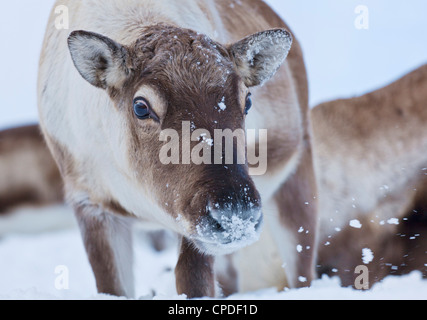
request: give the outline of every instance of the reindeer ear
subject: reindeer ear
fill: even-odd
[[[127,66],[130,60],[128,52],[123,46],[108,38],[99,34],[85,31],[73,31],[68,38],[68,44],[72,59],[76,68],[84,79],[94,86],[105,89],[109,87],[116,87],[121,85],[126,79],[129,73]]]
[[[230,46],[229,50],[233,58],[239,73],[248,87],[260,85],[272,78],[286,58],[290,50],[292,43],[292,37],[290,33],[283,29],[274,29],[257,33],[247,37],[240,41]]]

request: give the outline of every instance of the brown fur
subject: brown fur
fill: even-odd
[[[186,293],[190,297],[215,296],[215,276],[213,270],[214,257],[206,255],[199,252],[190,241],[184,238],[182,240],[179,258],[175,270],[177,291]],[[191,285],[197,282],[197,286]]]
[[[425,274],[425,267],[421,261],[425,261],[425,247],[422,240],[427,232],[425,221],[420,217],[426,208],[427,184],[427,154],[422,150],[427,150],[427,64],[412,72],[388,86],[360,97],[324,103],[313,109],[312,114],[316,150],[315,154],[318,170],[320,208],[330,211],[337,209],[348,221],[358,218],[363,228],[357,229],[347,226],[339,232],[331,232],[327,217],[332,216],[329,212],[320,212],[323,216],[319,246],[319,271],[340,275],[344,285],[353,285],[355,276],[354,271],[356,266],[362,264],[361,256],[363,247],[371,249],[375,259],[367,265],[370,272],[370,285],[390,274],[401,274],[415,269],[422,270]],[[351,198],[356,199],[361,197],[367,198],[366,204],[351,206]],[[386,222],[390,218],[399,218],[399,225],[391,225]],[[411,240],[409,238],[418,232],[419,236]],[[338,269],[337,273],[331,272],[332,268]]]
[[[267,176],[274,176],[288,163],[293,156],[300,154],[298,167],[289,179],[285,181],[275,194],[272,201],[277,204],[279,211],[279,220],[282,224],[284,232],[291,233],[297,244],[301,244],[312,248],[303,254],[298,255],[297,269],[293,279],[286,280],[288,286],[307,286],[315,276],[314,271],[317,224],[317,189],[313,165],[311,145],[311,130],[309,121],[308,90],[307,75],[301,47],[295,35],[292,48],[287,58],[287,68],[282,67],[275,77],[275,81],[267,82],[261,90],[252,89],[254,96],[259,95],[261,99],[269,97],[280,97],[277,102],[268,107],[268,138],[268,165]],[[225,4],[222,13],[226,25],[229,30],[233,30],[233,36],[236,40],[248,33],[252,33],[267,28],[283,28],[291,30],[287,24],[263,1],[251,0],[245,1],[245,5],[237,5],[230,11]],[[297,98],[299,110],[287,110],[286,104],[289,97],[284,96],[283,91],[291,87]],[[304,226],[307,233],[296,233],[300,226]],[[301,282],[296,279],[299,275],[306,278],[307,282]],[[277,243],[279,248],[290,244]],[[269,214],[268,205],[265,214]],[[228,1],[219,1],[224,4]]]
[[[101,208],[88,206],[83,203],[81,206],[75,205],[76,216],[82,232],[83,240],[96,280],[98,292],[123,296],[131,296],[134,294],[132,264],[133,259],[132,234],[131,230],[132,220],[127,219],[107,213]],[[103,240],[106,238],[114,238],[115,242],[107,242]],[[123,264],[121,260],[129,262],[128,264]],[[127,284],[126,290],[123,284]]]
[[[18,206],[29,205],[42,205],[61,202],[63,198],[62,182],[57,168],[47,148],[43,138],[37,125],[33,125],[24,127],[6,130],[0,132],[0,175],[3,179],[0,183],[0,213],[6,213]]]
[[[213,138],[213,130],[221,126],[233,130],[242,127],[244,119],[241,104],[241,96],[237,101],[227,100],[228,112],[221,114],[213,107],[219,103],[223,97],[231,97],[238,89],[238,76],[234,73],[232,64],[223,58],[228,57],[227,50],[218,43],[214,43],[205,36],[190,30],[160,24],[147,28],[138,42],[133,47],[128,48],[134,61],[141,61],[142,64],[132,66],[133,75],[120,94],[119,108],[127,109],[128,122],[135,124],[130,128],[132,149],[138,151],[130,153],[130,162],[141,179],[149,172],[155,172],[156,176],[153,182],[163,204],[168,203],[163,207],[176,218],[181,213],[194,224],[200,219],[199,208],[204,206],[207,195],[212,188],[221,189],[217,182],[223,180],[224,187],[236,184],[228,182],[232,176],[234,180],[236,175],[230,175],[223,166],[208,167],[191,164],[187,165],[164,165],[157,160],[163,144],[158,141],[159,131],[148,140],[147,135],[156,129],[142,127],[134,116],[133,111],[124,104],[132,100],[132,95],[139,86],[146,84],[161,89],[163,101],[167,101],[167,112],[161,120],[161,129],[174,129],[181,132],[181,121],[191,121],[195,128],[209,129]],[[242,183],[251,183],[246,172],[246,177],[242,177]],[[218,59],[222,59],[223,68],[217,68]],[[214,45],[223,56],[211,49]],[[166,183],[174,187],[172,194]],[[196,195],[194,193],[196,185],[200,186]],[[230,170],[239,166],[230,165]],[[217,83],[222,79],[226,79],[224,83]],[[254,194],[252,198],[256,200],[258,196]],[[178,185],[186,188],[178,189]],[[192,146],[198,143],[193,141]],[[152,159],[148,163],[147,158]]]
[[[316,242],[317,238],[317,209],[318,205],[317,200],[315,173],[313,167],[312,156],[309,148],[304,155],[303,159],[294,175],[288,180],[276,194],[275,198],[282,214],[280,218],[283,225],[294,230],[298,230],[302,227],[305,232],[299,233],[295,232],[294,235],[297,239],[297,243],[306,249],[297,255],[298,276],[307,279],[307,282],[297,282],[295,286],[300,287],[307,286],[315,277],[314,271],[313,267],[315,263],[317,248]]]
[[[272,174],[276,171],[281,169],[301,144],[302,140],[306,141],[307,147],[310,150],[310,136],[308,120],[308,88],[307,75],[302,50],[297,38],[294,36],[292,48],[286,60],[288,68],[281,68],[275,77],[275,81],[267,82],[262,89],[253,88],[253,96],[259,95],[259,99],[270,97],[280,97],[281,100],[277,103],[268,106],[268,117],[272,119],[280,119],[281,121],[273,120],[268,123],[268,172]],[[221,14],[228,30],[233,30],[232,39],[237,40],[248,34],[271,28],[283,28],[292,32],[288,25],[263,1],[253,0],[245,1],[243,5],[235,5],[231,11],[228,6],[231,1],[223,0],[220,1],[222,9]],[[297,96],[300,109],[298,113],[301,117],[301,122],[293,118],[287,124],[284,115],[294,117],[293,111],[287,114],[286,105],[286,97],[283,97],[283,90],[289,86],[293,86],[294,92]],[[293,134],[282,134],[285,126],[288,133],[293,132]],[[293,80],[289,84],[289,78]],[[293,128],[296,124],[299,128]]]

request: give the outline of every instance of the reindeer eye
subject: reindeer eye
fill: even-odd
[[[142,97],[138,97],[134,99],[133,104],[134,113],[138,119],[143,120],[151,118],[151,114],[149,105],[147,101],[143,98]]]
[[[245,110],[245,114],[247,115],[252,106],[251,92],[250,94],[249,92],[246,98]]]

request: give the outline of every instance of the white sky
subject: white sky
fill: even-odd
[[[356,95],[383,86],[422,64],[427,62],[427,0],[364,0],[267,0],[285,20],[301,43],[304,51],[309,76],[311,106],[326,100]],[[21,0],[17,1],[4,1],[0,6],[0,38],[2,42],[0,57],[0,128],[37,121],[36,92],[37,66],[44,30],[53,0]],[[365,5],[369,10],[369,28],[361,31],[355,27],[354,23],[358,15],[354,11],[358,5]]]

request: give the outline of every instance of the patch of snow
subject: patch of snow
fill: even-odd
[[[209,138],[207,137],[208,133],[201,133],[199,137],[199,141],[202,141],[206,143],[210,146],[212,147],[214,143],[214,140],[213,139],[209,137]]]
[[[95,281],[82,242],[81,235],[75,224],[64,228],[63,224],[58,230],[33,233],[13,233],[4,235],[0,240],[0,256],[5,263],[0,265],[0,299],[28,299],[35,300],[78,299],[101,300],[124,300],[125,298],[96,293]],[[416,271],[404,276],[388,276],[381,282],[374,285],[372,289],[365,291],[341,286],[339,278],[324,276],[320,279],[314,280],[309,288],[276,290],[268,288],[252,292],[235,294],[226,299],[246,300],[251,299],[281,299],[292,300],[301,299],[305,300],[330,299],[348,300],[369,299],[410,299],[427,300],[427,281],[423,280],[421,272]],[[152,248],[149,233],[136,230],[134,241],[135,260],[134,265],[136,298],[148,300],[186,300],[185,295],[178,295],[175,288],[174,268],[178,257],[177,239],[173,236],[164,251],[158,252]],[[67,288],[57,287],[58,266],[66,267],[69,279]],[[229,237],[242,236],[242,221],[231,218],[228,222],[231,232],[237,232]],[[373,260],[374,256],[371,249],[365,247],[362,251],[362,262],[367,264]],[[297,251],[302,252],[304,247],[298,244]],[[299,276],[298,281],[307,281],[306,277]],[[397,266],[389,264],[390,269],[395,270]],[[183,218],[178,215],[175,220],[179,221]],[[337,272],[338,268],[333,268],[331,272]],[[59,210],[54,207],[48,210]]]
[[[212,228],[211,224],[207,223],[203,221],[196,226],[196,230],[199,236],[212,239],[214,241],[220,240],[231,243],[239,241],[240,245],[245,242],[252,243],[258,239],[259,235],[256,229],[257,222],[255,222],[249,219],[242,219],[237,215],[233,215],[230,217],[223,215],[220,218],[220,223],[223,231],[219,233],[216,229]]]
[[[390,224],[398,225],[399,223],[399,219],[395,218],[391,218],[387,220],[387,223]]]
[[[210,139],[205,139],[205,141],[209,146],[213,146],[214,142],[212,138],[208,138]]]
[[[251,220],[245,219],[241,219],[238,215],[234,215],[230,218],[223,216],[221,218],[221,225],[225,230],[222,234],[226,239],[232,241],[241,240],[249,237],[251,240],[257,234],[255,229],[256,223]]]
[[[62,299],[119,300],[126,299],[97,293],[94,278],[83,247],[80,234],[77,228],[73,228],[40,234],[17,234],[6,236],[0,241],[0,255],[4,261],[9,262],[0,265],[0,299],[45,299],[49,300]],[[268,288],[252,292],[235,294],[227,298],[231,300],[249,300],[272,299],[301,300],[336,299],[343,300],[376,299],[423,300],[427,299],[427,281],[422,279],[422,272],[413,272],[408,275],[386,277],[382,282],[375,284],[371,290],[363,291],[341,286],[339,278],[324,276],[314,281],[309,288],[279,290],[272,288]],[[161,252],[156,252],[148,243],[146,235],[137,233],[135,237],[135,280],[136,295],[137,299],[172,300],[184,300],[186,295],[177,295],[175,288],[174,267],[177,260],[177,247],[172,245]],[[67,266],[69,270],[69,289],[61,290],[55,288],[55,268],[59,265]]]
[[[367,248],[363,248],[362,251],[362,260],[364,264],[368,264],[373,261],[374,255],[371,249]]]
[[[221,101],[218,105],[218,106],[221,111],[225,111],[227,107],[225,104],[225,97],[223,97]]]
[[[361,228],[362,226],[362,225],[359,220],[355,219],[354,219],[350,221],[349,224],[351,227],[356,228]]]

